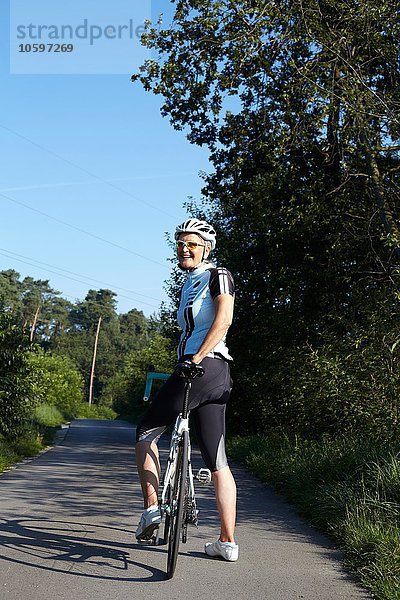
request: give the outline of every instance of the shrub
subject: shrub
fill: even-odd
[[[34,415],[35,420],[40,427],[57,427],[65,421],[65,417],[60,411],[57,407],[47,404],[40,404],[35,408]]]
[[[113,420],[117,417],[117,413],[109,407],[101,405],[90,405],[86,402],[82,402],[79,406],[76,418],[85,419],[108,419]]]
[[[34,392],[38,401],[55,407],[61,411],[66,417],[72,418],[78,413],[83,397],[83,379],[71,360],[67,357],[59,356],[38,352],[29,356],[29,363],[35,375]]]
[[[23,434],[29,429],[31,416],[36,400],[32,386],[31,369],[27,359],[30,347],[29,335],[22,325],[19,315],[11,313],[0,300],[0,432],[6,439],[14,439]]]
[[[155,334],[146,348],[139,350],[130,352],[127,356],[124,370],[122,374],[117,374],[105,390],[105,394],[110,394],[110,390],[113,389],[113,408],[121,415],[137,415],[144,410],[143,399],[143,395],[145,387],[147,373],[149,365],[152,365],[155,371],[167,373],[172,372],[173,367],[176,362],[176,357],[175,352],[171,351],[169,347],[169,341],[160,334]]]
[[[400,406],[400,371],[399,367],[400,347],[393,338],[373,336],[366,344],[356,340],[335,340],[318,348],[307,348],[299,349],[288,358],[287,368],[293,372],[283,387],[282,400],[279,410],[282,424],[292,430],[309,435],[319,435],[324,432],[363,432],[384,437],[396,428],[399,420]]]

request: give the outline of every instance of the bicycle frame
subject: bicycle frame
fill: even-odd
[[[168,505],[167,494],[169,486],[173,486],[174,482],[176,467],[176,459],[178,448],[182,440],[184,431],[189,432],[189,412],[187,417],[183,418],[181,413],[177,418],[172,434],[170,449],[167,466],[164,478],[160,504],[161,516],[170,512],[172,508]],[[191,462],[191,447],[189,439],[188,450],[188,490],[187,495],[188,503],[193,511],[195,511],[195,499],[194,480]]]
[[[172,578],[175,571],[180,539],[184,544],[187,540],[187,529],[189,524],[197,525],[198,521],[197,516],[198,512],[196,506],[194,482],[191,460],[191,447],[189,433],[189,396],[193,378],[204,374],[204,370],[200,368],[197,374],[186,376],[182,413],[178,415],[171,437],[170,449],[159,502],[162,523],[164,520],[164,543],[168,544],[167,571],[168,578]],[[200,469],[195,477],[202,483],[209,483],[211,479],[211,472],[207,469]],[[157,530],[156,537],[152,539],[158,544],[161,525]]]

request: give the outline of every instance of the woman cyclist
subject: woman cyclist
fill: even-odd
[[[216,234],[211,224],[191,217],[176,228],[175,236],[179,265],[188,275],[181,292],[178,314],[178,323],[182,331],[177,351],[179,362],[188,360],[196,364],[201,364],[205,371],[204,377],[193,379],[189,405],[194,422],[203,459],[212,475],[220,521],[220,535],[218,541],[205,544],[205,552],[210,556],[219,556],[228,561],[236,561],[238,557],[238,546],[235,542],[234,533],[236,514],[236,485],[228,464],[225,451],[225,412],[232,385],[229,363],[232,359],[225,343],[225,337],[233,318],[234,286],[232,275],[227,269],[216,267],[207,260],[210,253],[216,246]],[[144,500],[144,510],[135,536],[139,540],[149,539],[162,520],[158,504],[158,491],[160,468],[157,442],[168,425],[174,421],[182,409],[184,386],[184,379],[173,373],[156,396],[137,428],[136,439],[136,459]]]

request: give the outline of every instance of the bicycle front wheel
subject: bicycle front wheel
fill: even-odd
[[[167,574],[170,580],[173,576],[175,571],[182,529],[182,523],[184,502],[188,465],[188,432],[184,431],[182,437],[182,442],[178,449],[177,458],[177,464],[173,488],[171,490],[171,497],[168,534],[168,545]]]

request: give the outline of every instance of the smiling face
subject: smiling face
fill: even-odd
[[[185,242],[195,242],[198,244],[197,248],[191,250],[186,246],[185,246],[177,251],[180,266],[187,271],[195,268],[203,261],[203,252],[204,254],[204,260],[209,255],[209,248],[207,243],[202,238],[196,234],[189,233],[187,234],[180,234],[178,240]]]

